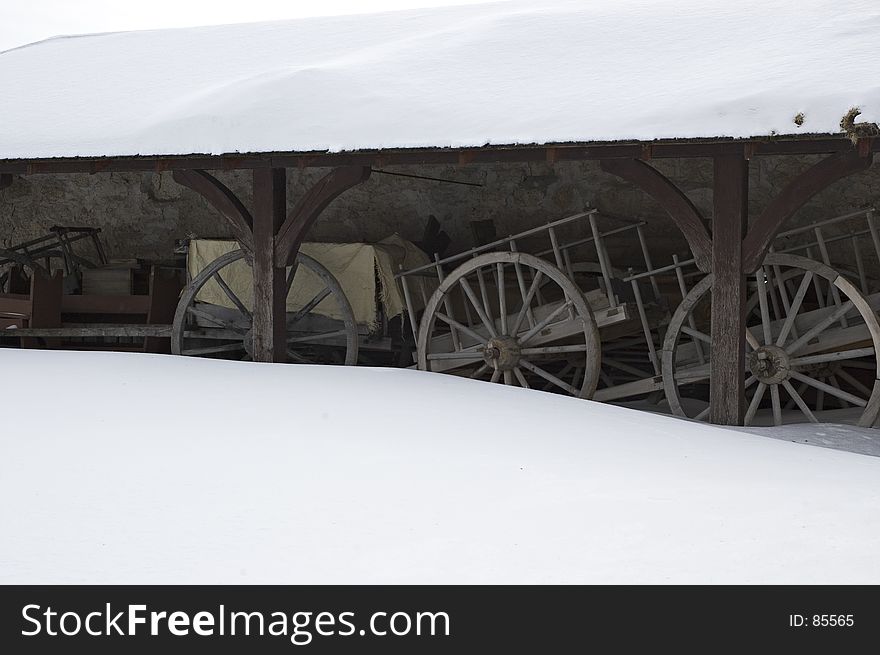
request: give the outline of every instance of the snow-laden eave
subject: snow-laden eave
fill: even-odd
[[[267,167],[328,167],[344,165],[455,165],[545,161],[575,161],[611,158],[692,158],[741,153],[745,156],[829,154],[852,150],[857,146],[844,134],[815,133],[744,138],[687,138],[646,141],[633,140],[514,144],[467,147],[433,147],[328,151],[281,151],[210,153],[116,155],[110,156],[0,159],[0,173],[27,174],[88,172],[127,172],[172,170],[176,168],[247,169]],[[871,139],[860,146],[861,151],[880,152],[880,139]]]

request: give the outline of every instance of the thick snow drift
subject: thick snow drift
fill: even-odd
[[[880,583],[880,458],[805,446],[559,396],[408,370],[267,365],[142,355],[1,350],[0,365],[8,381],[2,399],[0,583],[219,583],[708,582]]]
[[[872,0],[738,0],[732,3],[697,0],[527,0],[471,6],[227,26],[60,37],[0,54],[0,159],[15,158],[332,150],[674,138],[767,136],[771,134],[836,133],[843,114],[858,105],[869,122],[880,118],[880,77],[875,72],[880,53],[880,5]],[[793,120],[798,113],[805,115],[800,128]]]

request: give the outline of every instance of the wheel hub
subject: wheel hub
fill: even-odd
[[[780,347],[773,345],[760,347],[749,355],[749,369],[759,382],[766,384],[779,384],[786,380],[790,377],[790,360],[788,354]]]
[[[507,335],[490,339],[484,348],[483,357],[485,362],[490,366],[496,370],[507,371],[513,370],[518,364],[521,356],[521,349],[519,344],[515,338]]]

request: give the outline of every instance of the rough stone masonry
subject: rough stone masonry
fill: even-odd
[[[586,205],[614,215],[648,220],[647,232],[652,250],[664,264],[673,253],[686,254],[686,244],[669,218],[651,198],[629,184],[601,171],[597,161],[532,164],[396,167],[391,171],[482,184],[473,186],[379,174],[335,200],[311,230],[310,241],[376,241],[395,232],[411,240],[419,239],[428,216],[433,214],[452,238],[449,254],[472,246],[471,221],[492,219],[500,237],[583,210]],[[99,226],[110,258],[168,258],[178,238],[230,236],[224,221],[197,195],[175,183],[169,173],[104,173],[18,177],[12,186],[0,192],[0,244],[5,246],[35,237],[54,225]],[[850,176],[820,193],[797,214],[790,226],[840,214],[880,202],[880,165],[864,173]],[[819,158],[805,157],[760,157],[751,162],[750,211],[754,217],[786,182]],[[663,159],[651,163],[681,187],[706,217],[712,214],[712,163],[710,159],[680,160]],[[290,170],[288,199],[291,204],[326,170],[322,169]],[[250,201],[250,173],[244,171],[215,173],[248,205]],[[614,263],[637,264],[637,243],[633,240],[609,242]],[[573,227],[570,237],[588,236],[586,224]],[[879,274],[871,250],[865,249],[866,264]]]

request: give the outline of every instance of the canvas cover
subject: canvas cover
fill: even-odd
[[[389,319],[404,313],[406,306],[402,292],[394,277],[400,267],[409,268],[428,263],[429,259],[417,246],[395,234],[376,244],[360,243],[303,243],[299,250],[326,267],[338,281],[351,305],[355,320],[373,330],[379,325],[379,305]],[[187,263],[188,272],[191,280],[217,258],[239,247],[237,241],[214,239],[195,239],[190,242]],[[287,302],[287,311],[297,311],[324,289],[324,284],[316,275],[301,265],[297,271]],[[251,267],[242,259],[220,270],[224,281],[249,309],[253,307],[253,282]],[[195,300],[234,309],[235,305],[214,279],[207,281]],[[338,305],[331,294],[313,310],[316,314],[335,319],[342,319]]]

